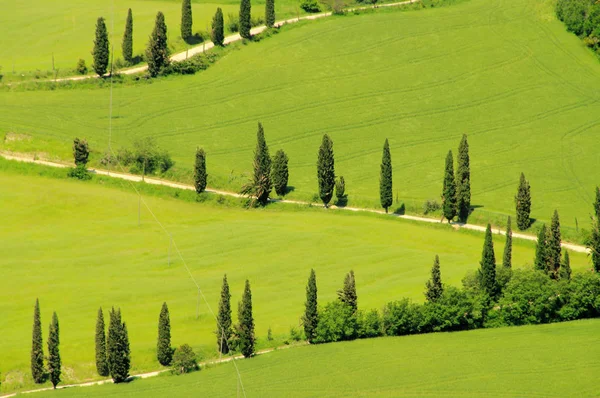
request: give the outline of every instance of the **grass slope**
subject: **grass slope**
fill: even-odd
[[[333,137],[337,174],[345,177],[350,205],[378,206],[378,172],[384,138],[390,138],[394,171],[394,194],[411,210],[420,209],[424,199],[440,198],[444,159],[448,149],[456,150],[462,133],[468,133],[471,152],[472,204],[478,206],[472,221],[501,220],[515,211],[513,199],[521,170],[531,181],[533,200],[532,217],[548,221],[555,207],[560,211],[562,225],[587,227],[597,177],[589,171],[600,168],[600,159],[596,154],[600,84],[600,66],[594,56],[554,18],[551,2],[544,0],[474,0],[450,7],[412,12],[379,12],[372,15],[333,18],[294,29],[230,55],[205,72],[190,78],[169,79],[150,85],[114,89],[113,147],[130,144],[136,137],[153,136],[176,157],[181,179],[190,179],[195,146],[203,146],[208,153],[209,185],[237,190],[247,179],[254,147],[257,121],[262,121],[272,153],[281,148],[288,152],[290,160],[290,184],[295,188],[291,198],[311,199],[316,191],[316,155],[323,132]],[[100,153],[107,145],[109,90],[80,90],[51,92],[0,92],[0,106],[7,111],[0,122],[0,131],[21,133],[62,146],[67,154],[73,136],[86,136]]]
[[[366,396],[389,397],[437,397],[444,396],[477,397],[487,396],[502,397],[592,397],[598,394],[596,375],[600,368],[597,330],[600,325],[599,319],[550,325],[388,338],[294,348],[238,362],[247,397],[362,397]],[[66,397],[158,397],[166,395],[180,397],[207,396],[234,396],[236,392],[235,371],[230,363],[180,377],[165,377],[136,381],[127,385],[107,385],[99,387],[67,389],[59,394]],[[57,395],[52,393],[42,393],[40,397]]]
[[[216,350],[214,334],[215,323],[204,302],[199,306],[200,316],[196,319],[196,290],[181,260],[172,257],[172,266],[168,266],[169,241],[147,211],[142,211],[142,225],[137,227],[138,199],[127,184],[106,179],[88,183],[29,175],[18,175],[3,160],[0,164],[0,184],[5,187],[0,208],[0,237],[3,249],[0,285],[0,330],[4,331],[0,344],[2,392],[30,387],[29,362],[32,310],[36,297],[40,298],[44,340],[52,311],[57,311],[61,324],[61,350],[65,383],[95,378],[93,330],[98,307],[120,306],[130,332],[133,371],[152,370],[158,367],[155,357],[157,319],[163,300],[170,304],[173,344],[189,343],[204,357],[213,356]],[[334,299],[346,272],[352,268],[356,273],[360,308],[379,308],[388,301],[403,297],[423,300],[422,292],[435,254],[440,254],[444,283],[458,285],[467,271],[477,268],[482,246],[482,234],[456,231],[446,226],[422,225],[382,216],[338,213],[280,205],[254,211],[185,202],[166,197],[145,198],[158,218],[171,233],[212,308],[216,311],[222,276],[227,273],[230,281],[233,309],[241,296],[244,280],[248,277],[252,284],[259,347],[281,344],[302,313],[306,282],[311,266],[317,270],[320,303]],[[532,243],[516,241],[513,254],[514,264],[531,264],[534,252]],[[573,254],[572,263],[575,270],[587,267],[586,256]],[[269,343],[266,339],[269,326],[276,340]],[[500,257],[503,239],[496,240],[496,251]],[[101,186],[122,184],[123,190]]]

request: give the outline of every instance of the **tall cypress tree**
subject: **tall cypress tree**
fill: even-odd
[[[31,373],[35,383],[43,383],[45,380],[44,357],[42,336],[41,319],[39,301],[37,298],[34,310],[32,339],[31,362]]]
[[[102,307],[98,311],[96,326],[95,339],[96,367],[98,374],[105,377],[109,375],[109,370],[108,365],[106,345],[105,325]]]
[[[443,286],[441,278],[441,273],[440,266],[439,257],[437,254],[435,257],[433,266],[431,272],[431,279],[427,281],[426,286],[425,296],[428,302],[435,302],[442,296],[443,292]]]
[[[318,154],[317,170],[319,189],[319,195],[324,204],[325,207],[327,207],[332,198],[335,184],[335,171],[333,147],[333,143],[329,136],[326,133],[323,137],[321,145]]]
[[[241,0],[240,6],[239,17],[239,32],[241,37],[245,39],[250,39],[251,35],[250,31],[251,29],[251,0]]]
[[[457,209],[459,221],[466,222],[470,212],[471,193],[470,184],[470,167],[469,148],[467,140],[467,135],[464,133],[459,146],[457,160],[457,169],[456,176],[457,184],[456,189],[457,195]]]
[[[133,24],[132,11],[129,7],[127,16],[125,29],[122,44],[122,51],[124,60],[129,64],[133,63]]]
[[[213,18],[212,23],[212,40],[215,46],[224,46],[224,19],[222,10],[219,6]]]
[[[239,338],[240,350],[244,357],[249,357],[255,354],[255,341],[254,324],[252,304],[252,298],[249,280],[246,280],[245,287],[240,306],[240,310],[238,314],[239,324]]]
[[[109,61],[109,42],[107,30],[104,18],[102,17],[97,18],[94,46],[92,53],[93,57],[93,64],[92,66],[95,72],[99,76],[103,76],[107,72],[107,68]]]
[[[508,268],[512,268],[512,238],[511,219],[510,215],[508,218],[506,232],[506,241],[504,249],[503,258],[503,267]]]
[[[274,26],[275,22],[275,9],[274,0],[266,0],[265,7],[265,19],[266,25],[268,28],[272,28]]]
[[[597,186],[596,189],[594,205],[594,215],[595,213],[596,218],[600,218],[600,187]]]
[[[447,155],[446,159],[442,199],[443,216],[450,222],[456,215],[456,183],[453,166],[453,157],[451,149]]]
[[[287,187],[289,175],[288,164],[289,159],[283,150],[278,150],[275,155],[273,161],[272,178],[273,186],[277,195],[284,196],[287,192]]]
[[[349,306],[355,313],[357,310],[357,294],[356,290],[355,277],[352,269],[346,276],[344,280],[344,284],[342,289],[337,292],[339,300],[343,303]]]
[[[192,17],[192,13],[191,0],[183,0],[182,3],[181,26],[181,37],[185,40],[192,36],[192,23],[193,25]]]
[[[316,336],[316,331],[318,320],[317,293],[316,274],[313,268],[311,271],[306,288],[306,293],[305,312],[303,318],[304,329],[306,337],[309,342],[313,342]]]
[[[202,148],[197,148],[195,157],[194,176],[194,182],[195,188],[197,193],[202,193],[206,189],[207,183],[206,160],[206,154]]]
[[[259,121],[258,125],[256,149],[254,153],[253,170],[253,181],[242,189],[242,194],[248,194],[254,196],[256,200],[259,204],[264,205],[268,202],[272,187],[271,178],[271,160],[264,134],[264,130],[262,125]]]
[[[495,297],[497,291],[496,274],[496,266],[492,235],[491,226],[492,225],[488,224],[486,230],[483,250],[482,255],[482,259],[480,263],[481,267],[480,271],[481,275],[482,286],[487,294],[491,297]]]
[[[563,279],[570,280],[572,271],[570,265],[570,260],[569,255],[567,250],[565,250],[563,260],[560,269],[560,278]]]
[[[216,331],[217,341],[217,348],[221,353],[226,354],[230,351],[229,343],[232,335],[232,318],[230,301],[231,297],[227,278],[224,274],[217,318],[217,327]]]
[[[596,272],[600,272],[600,217],[595,217],[597,218],[592,218],[592,227],[591,236],[588,245],[591,254],[593,267]]]
[[[561,237],[559,217],[557,210],[554,210],[550,228],[548,232],[547,246],[546,246],[548,273],[551,278],[558,279],[560,275],[561,253]]]
[[[521,230],[526,230],[530,225],[531,196],[530,188],[530,184],[525,178],[524,174],[521,173],[519,185],[517,193],[515,197],[516,211],[516,217],[517,227]]]
[[[535,255],[534,264],[534,269],[540,270],[547,271],[547,229],[545,223],[540,230],[538,235]]]
[[[127,328],[121,317],[120,309],[115,310],[114,307],[110,313],[110,318],[107,343],[107,353],[109,372],[114,382],[117,383],[125,382],[129,377],[130,363],[130,349]]]
[[[61,380],[61,360],[59,348],[60,341],[59,340],[59,324],[56,312],[53,312],[52,321],[49,328],[48,347],[48,368],[49,378],[53,385],[53,388],[56,389],[56,387]]]
[[[388,208],[392,205],[393,201],[392,178],[392,169],[391,156],[388,139],[386,138],[383,149],[382,160],[380,168],[380,201],[381,205],[385,210],[387,214]]]
[[[159,363],[164,366],[170,365],[173,357],[174,350],[171,346],[170,316],[167,304],[164,301],[159,317],[158,329],[157,352],[157,358]]]
[[[167,39],[167,27],[165,21],[164,14],[159,11],[156,16],[154,29],[150,37],[146,52],[146,58],[148,65],[148,69],[150,76],[155,77],[169,64],[169,53]]]

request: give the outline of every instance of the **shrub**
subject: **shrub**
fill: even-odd
[[[68,176],[72,178],[75,178],[81,180],[89,180],[93,177],[91,175],[86,168],[84,164],[80,164],[82,165],[79,165],[74,168],[69,169]]]
[[[428,214],[435,212],[441,209],[441,204],[435,200],[428,200],[424,202],[423,207],[423,214],[427,215]]]
[[[420,306],[411,302],[409,299],[403,298],[402,300],[387,303],[383,309],[382,316],[382,328],[385,335],[392,336],[396,336],[419,333],[422,320],[422,315]]]
[[[558,18],[564,22],[568,30],[578,35],[583,34],[584,25],[588,9],[591,3],[587,0],[558,0],[556,7],[556,13]]]
[[[352,340],[356,338],[357,334],[357,322],[353,308],[337,300],[327,304],[323,310],[319,312],[317,327],[315,333],[314,343],[321,343],[334,342],[344,340]]]
[[[319,4],[317,0],[302,0],[300,4],[300,6],[305,12],[312,13],[316,13],[321,11],[320,5]]]
[[[382,335],[382,329],[381,320],[378,312],[374,309],[368,312],[358,311],[356,315],[358,328],[357,333],[357,338],[368,338],[377,337]]]
[[[235,14],[229,13],[228,16],[227,28],[231,33],[235,33],[239,31],[239,18],[234,15]]]
[[[208,58],[203,54],[197,54],[185,60],[181,61],[173,62],[168,65],[161,70],[160,74],[164,76],[172,74],[185,75],[192,75],[199,71],[204,70],[208,68],[209,64]]]
[[[84,75],[87,74],[88,70],[87,66],[86,65],[85,60],[80,58],[77,63],[76,70],[80,75]]]
[[[303,335],[301,330],[297,328],[293,327],[290,327],[290,339],[297,342],[303,340]]]
[[[600,316],[600,278],[596,272],[587,272],[574,274],[570,282],[565,281],[558,287],[562,287],[561,292],[561,296],[565,302],[562,308],[560,309],[559,314],[561,320],[570,320]]]
[[[465,330],[477,328],[482,326],[485,312],[482,299],[470,297],[466,292],[451,286],[447,286],[442,295],[436,302],[424,304],[422,308],[423,319],[422,324],[422,331],[427,332],[454,331]]]
[[[192,348],[188,344],[184,344],[175,350],[172,361],[172,372],[176,374],[183,374],[188,373],[195,370],[199,370],[199,366],[196,360],[196,356]]]

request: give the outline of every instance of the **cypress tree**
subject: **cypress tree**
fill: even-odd
[[[596,218],[600,218],[600,187],[596,187],[596,192],[594,204],[594,215],[595,213]]]
[[[337,180],[335,184],[335,192],[337,200],[338,200],[338,204],[341,204],[343,200],[344,201],[346,197],[345,192],[345,181],[343,176],[340,176]]]
[[[252,298],[249,280],[246,280],[245,287],[240,306],[240,310],[238,314],[239,320],[239,338],[240,350],[244,357],[249,357],[254,355],[255,345],[254,323],[252,305]]]
[[[333,143],[329,136],[326,133],[323,137],[321,145],[318,154],[317,172],[318,176],[319,191],[319,195],[324,204],[325,207],[327,207],[332,197],[335,184],[334,154],[333,151]]]
[[[456,185],[453,167],[453,158],[452,151],[449,151],[446,158],[445,169],[444,181],[443,185],[442,204],[444,218],[445,217],[450,223],[456,215]]]
[[[109,61],[109,42],[107,30],[104,18],[102,17],[97,18],[94,46],[92,53],[93,57],[93,64],[92,66],[96,74],[101,77],[106,74]]]
[[[133,63],[133,24],[132,11],[129,7],[127,16],[125,29],[122,44],[122,51],[124,60],[129,64]]]
[[[274,0],[266,0],[265,9],[265,19],[266,25],[268,28],[272,28],[274,26],[275,22],[275,11]]]
[[[318,320],[317,293],[316,274],[312,268],[310,274],[306,288],[306,293],[305,312],[303,318],[304,329],[307,340],[312,343],[316,336],[316,331]]]
[[[230,301],[231,296],[230,293],[226,274],[225,276],[224,274],[219,305],[216,334],[217,338],[217,349],[223,354],[229,353],[230,349],[229,344],[232,334],[232,319]]]
[[[271,160],[264,134],[264,130],[262,125],[259,121],[258,125],[256,149],[254,153],[253,172],[253,180],[251,184],[247,185],[242,189],[242,193],[253,195],[259,204],[264,205],[268,202],[270,193],[272,188],[271,177]]]
[[[470,188],[470,169],[469,148],[467,140],[467,135],[463,134],[458,150],[457,163],[457,170],[456,177],[457,183],[456,190],[458,219],[462,222],[466,222],[470,212],[471,191]]]
[[[125,382],[129,377],[130,363],[130,349],[127,329],[126,324],[122,322],[120,309],[115,310],[114,307],[110,313],[110,319],[108,331],[107,348],[107,353],[109,372],[114,382],[117,383]]]
[[[219,6],[213,18],[212,23],[212,40],[215,46],[224,46],[224,19],[222,10]]]
[[[519,185],[517,194],[515,197],[516,211],[517,227],[521,230],[526,230],[530,225],[531,194],[530,189],[530,184],[525,178],[524,174],[521,173]]]
[[[146,52],[146,58],[148,65],[148,69],[150,76],[155,77],[169,64],[169,53],[167,39],[167,27],[165,21],[164,14],[159,11],[156,16],[154,29],[150,37]]]
[[[497,289],[496,278],[496,266],[492,235],[491,226],[489,223],[486,228],[484,245],[482,255],[482,259],[480,263],[481,267],[480,271],[481,275],[482,286],[487,294],[491,297],[495,297]]]
[[[239,17],[239,32],[241,37],[245,39],[250,39],[251,35],[250,31],[251,29],[251,0],[241,0],[240,6]]]
[[[60,378],[61,374],[61,360],[59,348],[60,341],[59,340],[59,326],[57,314],[54,312],[52,317],[52,321],[49,328],[48,347],[48,368],[49,378],[53,385],[53,388],[56,389],[56,387],[61,380]]]
[[[337,292],[339,300],[343,303],[349,306],[355,313],[357,310],[357,295],[355,281],[355,277],[352,269],[346,276],[344,282],[343,288]]]
[[[105,325],[103,312],[101,307],[98,311],[96,326],[95,339],[96,367],[98,374],[105,377],[109,375],[109,371],[107,357],[106,344]]]
[[[560,275],[561,279],[571,280],[571,274],[572,273],[570,265],[570,260],[569,255],[567,250],[565,250],[563,260],[560,269]]]
[[[157,358],[159,363],[164,366],[170,366],[172,359],[174,350],[171,346],[171,332],[169,311],[166,302],[164,302],[159,316],[158,330],[157,351]]]
[[[431,279],[427,281],[425,295],[428,302],[436,302],[442,295],[443,291],[443,287],[441,278],[441,274],[439,258],[437,254],[435,257],[433,266],[431,272]]]
[[[182,3],[181,26],[181,37],[185,40],[192,36],[192,23],[193,25],[192,17],[192,13],[191,0],[183,0]]]
[[[289,175],[288,166],[288,158],[283,150],[278,150],[275,155],[273,161],[272,178],[273,186],[278,196],[284,196],[287,192],[287,187]]]
[[[392,174],[392,169],[391,156],[388,139],[386,138],[383,149],[382,160],[380,168],[380,199],[381,205],[385,210],[387,214],[388,208],[392,205],[393,201]]]
[[[592,260],[593,267],[596,272],[600,272],[600,217],[595,217],[597,218],[592,218],[593,225],[592,226],[591,236],[588,244],[588,248],[590,249]]]
[[[44,357],[42,336],[41,319],[39,301],[37,298],[34,310],[32,339],[31,362],[31,373],[35,383],[43,383],[45,380]]]
[[[544,223],[538,234],[536,250],[534,262],[534,269],[540,270],[547,271],[547,229]]]
[[[74,161],[77,166],[81,166],[85,167],[88,162],[89,154],[89,146],[86,140],[84,139],[75,138],[73,144],[73,151]]]
[[[206,189],[207,183],[206,160],[206,154],[202,148],[197,148],[195,159],[194,173],[194,177],[195,187],[197,193],[202,193]]]
[[[546,250],[548,273],[552,279],[558,279],[560,275],[559,275],[561,259],[561,237],[559,217],[557,210],[554,210],[550,228],[548,231],[548,236]]]
[[[506,231],[506,241],[504,249],[503,258],[503,267],[508,268],[512,268],[512,235],[511,222],[511,218],[509,215],[508,219]]]

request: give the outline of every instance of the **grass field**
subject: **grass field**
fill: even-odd
[[[333,136],[337,174],[345,177],[350,205],[378,206],[378,176],[383,140],[390,137],[394,172],[394,191],[409,210],[420,209],[424,200],[440,198],[444,160],[448,148],[456,151],[462,133],[468,133],[471,152],[472,204],[478,206],[473,218],[502,220],[514,211],[513,199],[521,170],[531,182],[533,199],[532,217],[546,221],[557,207],[563,226],[587,228],[597,176],[589,171],[600,168],[600,159],[596,154],[600,84],[600,63],[553,15],[552,2],[545,0],[473,0],[450,7],[412,12],[388,12],[328,19],[293,29],[229,55],[208,70],[194,77],[168,79],[155,84],[118,88],[113,91],[113,148],[130,144],[136,137],[153,136],[174,155],[182,179],[190,178],[194,150],[198,144],[207,150],[210,186],[239,190],[251,168],[257,121],[262,121],[272,153],[281,148],[289,153],[291,198],[311,199],[316,192],[316,155],[323,132]],[[6,111],[0,123],[0,132],[26,134],[69,151],[73,136],[85,136],[100,153],[107,147],[109,90],[90,90],[0,93],[0,106]]]
[[[32,311],[36,296],[40,298],[44,340],[52,311],[58,311],[61,324],[61,350],[65,382],[81,381],[95,376],[93,334],[97,307],[121,306],[130,334],[134,372],[159,368],[155,358],[156,326],[161,303],[167,301],[171,309],[173,344],[189,343],[205,358],[214,355],[216,350],[213,333],[215,323],[205,303],[200,304],[200,318],[196,319],[197,292],[181,261],[172,255],[172,266],[167,265],[169,241],[147,211],[141,211],[142,226],[137,225],[138,198],[124,182],[106,179],[87,183],[36,176],[43,168],[27,166],[30,175],[22,175],[8,161],[0,161],[0,184],[4,187],[0,209],[0,239],[3,243],[2,274],[0,281],[0,330],[4,331],[0,341],[2,392],[31,386],[29,362]],[[252,284],[259,347],[282,344],[292,325],[297,325],[303,307],[306,281],[311,266],[317,270],[320,303],[334,299],[346,272],[352,268],[356,273],[359,307],[367,309],[379,307],[391,300],[407,296],[421,302],[434,255],[440,254],[444,283],[459,285],[466,271],[477,268],[483,242],[482,234],[454,230],[446,226],[422,225],[382,216],[350,214],[282,205],[252,211],[213,205],[192,203],[170,197],[176,191],[164,189],[165,195],[146,198],[154,213],[170,232],[213,309],[217,308],[222,274],[227,273],[230,280],[233,308],[241,296],[244,279],[249,278]],[[515,266],[532,263],[534,252],[532,243],[515,241],[513,257]],[[587,257],[573,253],[572,263],[575,270],[587,267]],[[496,255],[501,256],[503,238],[496,242]],[[270,326],[276,340],[267,343],[266,337]]]
[[[482,330],[466,332],[386,338],[289,349],[238,362],[247,397],[363,397],[367,396],[388,397],[432,397],[449,396],[472,397],[492,396],[497,397],[598,397],[596,375],[600,369],[597,335],[600,320],[593,320],[550,325]],[[161,377],[145,380],[137,380],[127,385],[67,389],[58,393],[62,397],[160,397],[166,395],[181,397],[209,396],[214,397],[236,396],[236,374],[231,364],[226,364],[181,377]],[[41,393],[41,397],[57,396],[57,392]]]

